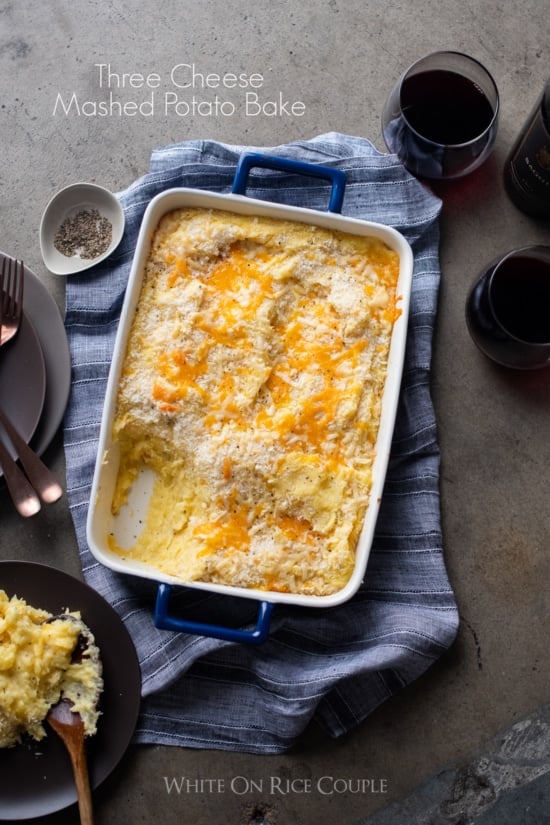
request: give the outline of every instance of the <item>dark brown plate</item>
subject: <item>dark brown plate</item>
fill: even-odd
[[[110,775],[126,751],[134,730],[140,708],[141,674],[134,646],[125,626],[115,610],[92,588],[62,571],[45,565],[21,561],[0,561],[0,587],[10,596],[17,595],[32,605],[56,614],[67,608],[80,611],[83,619],[93,632],[101,652],[104,676],[104,689],[101,700],[97,735],[86,740],[91,784],[94,789]],[[48,737],[37,743],[30,739],[13,748],[0,749],[0,821],[15,821],[43,816],[63,809],[76,801],[76,791],[67,752],[53,731],[48,730]]]
[[[29,442],[37,427],[44,405],[46,382],[45,362],[40,342],[33,325],[24,311],[17,335],[3,346],[0,352],[0,403],[4,411],[24,439]],[[2,438],[12,455],[16,455],[8,438]]]

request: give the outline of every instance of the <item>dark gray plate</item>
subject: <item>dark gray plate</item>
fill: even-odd
[[[140,708],[141,674],[134,646],[125,626],[115,610],[92,588],[62,571],[45,565],[21,561],[0,561],[0,586],[9,596],[16,595],[35,606],[56,614],[67,608],[80,611],[83,619],[93,632],[101,652],[104,677],[104,689],[100,704],[101,713],[97,735],[86,740],[91,784],[94,789],[110,775],[126,751],[134,730]],[[15,821],[43,816],[63,809],[77,801],[76,791],[68,755],[63,745],[53,731],[48,730],[48,736],[38,744],[29,739],[14,748],[0,749],[0,821]]]
[[[46,381],[45,362],[40,342],[32,324],[24,311],[17,335],[0,349],[0,403],[4,412],[16,427],[23,438],[28,442],[34,434],[41,416],[45,399]],[[17,456],[9,440],[4,438],[6,446],[13,456]]]
[[[31,441],[32,448],[40,454],[48,447],[61,424],[69,396],[71,381],[71,363],[68,343],[62,317],[54,298],[43,283],[29,268],[25,265],[25,284],[23,304],[25,312],[32,324],[39,338],[44,358],[46,374],[46,390],[42,414]]]

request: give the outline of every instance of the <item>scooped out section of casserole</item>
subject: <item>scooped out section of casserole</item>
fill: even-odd
[[[184,208],[165,214],[155,232],[130,333],[117,398],[112,437],[121,450],[113,508],[115,517],[127,504],[133,484],[143,470],[154,470],[155,480],[145,524],[135,542],[124,546],[111,534],[110,550],[185,581],[214,582],[237,587],[310,595],[329,595],[343,588],[354,570],[356,546],[367,509],[392,329],[399,314],[397,288],[400,256],[381,240],[278,218],[253,217],[216,209]]]

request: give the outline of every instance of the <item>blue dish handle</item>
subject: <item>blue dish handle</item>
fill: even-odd
[[[232,642],[256,645],[262,644],[268,637],[272,612],[274,605],[268,602],[259,602],[259,607],[256,627],[251,631],[230,628],[218,625],[212,625],[190,621],[169,615],[169,602],[171,594],[171,586],[167,584],[159,584],[157,594],[154,617],[155,626],[162,629],[215,638]]]
[[[346,181],[346,175],[344,171],[319,164],[317,164],[258,153],[245,153],[240,158],[236,170],[231,193],[245,195],[249,172],[252,168],[259,167],[324,179],[328,180],[332,185],[328,211],[332,212],[341,213]]]

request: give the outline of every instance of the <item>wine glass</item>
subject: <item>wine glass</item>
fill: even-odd
[[[550,365],[550,246],[535,245],[515,249],[489,265],[472,287],[466,300],[466,319],[469,331],[476,344],[491,359],[504,366],[520,369],[532,369]]]
[[[499,94],[492,76],[477,60],[459,52],[439,51],[420,59],[407,69],[395,85],[386,103],[382,116],[382,133],[388,149],[397,155],[406,168],[414,175],[432,179],[450,179],[462,177],[481,165],[490,153],[496,137],[499,109]]]

